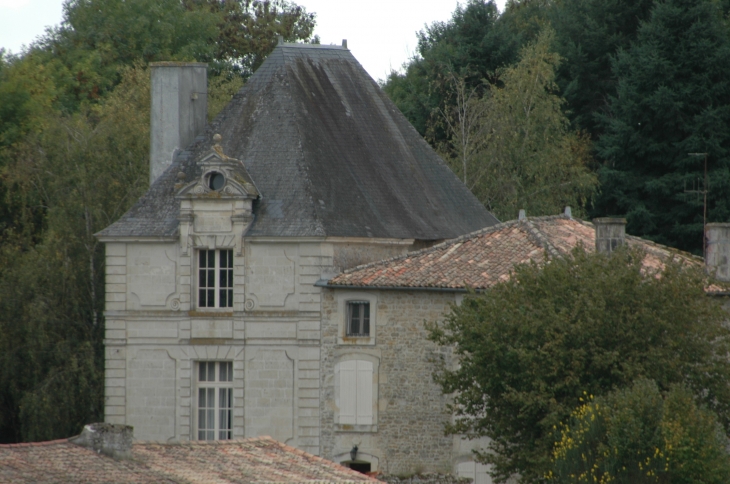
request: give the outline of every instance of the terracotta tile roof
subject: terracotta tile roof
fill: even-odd
[[[464,290],[467,286],[477,290],[488,288],[501,281],[509,279],[513,265],[567,254],[581,243],[589,253],[595,250],[595,229],[593,224],[564,215],[557,215],[506,222],[471,233],[416,252],[350,269],[328,281],[327,287],[339,286],[395,288],[438,288],[448,290]],[[629,246],[641,246],[647,253],[644,264],[647,268],[661,268],[663,261],[673,257],[679,257],[693,264],[702,264],[701,258],[633,236],[625,236]]]
[[[378,483],[379,481],[324,459],[278,442],[268,436],[234,441],[168,443],[140,442],[132,445],[132,458],[128,460],[116,460],[75,444],[66,439],[39,443],[0,445],[0,483],[135,483],[209,483],[213,484],[246,483],[258,484],[269,483]]]

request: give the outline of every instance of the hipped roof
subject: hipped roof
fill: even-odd
[[[214,133],[223,135],[221,144],[227,156],[241,160],[262,195],[254,204],[254,222],[247,236],[338,236],[436,240],[452,238],[499,222],[477,200],[410,124],[346,48],[303,44],[280,44],[229,104],[188,149],[179,154],[171,166],[128,213],[98,235],[105,237],[145,236],[174,236],[177,232],[179,207],[174,197],[178,173],[183,172],[185,184],[202,175],[197,162],[209,153]]]
[[[540,263],[546,259],[568,255],[574,248],[581,246],[588,252],[595,252],[595,228],[593,224],[565,215],[556,215],[509,221],[450,240],[425,249],[389,259],[356,267],[318,285],[334,288],[353,288],[432,289],[462,291],[468,289],[483,290],[509,279],[515,265],[532,261]],[[632,247],[640,247],[646,254],[642,265],[649,270],[661,269],[665,261],[676,258],[691,264],[702,265],[702,258],[637,237],[626,235],[626,243]]]

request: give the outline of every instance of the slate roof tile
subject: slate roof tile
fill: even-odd
[[[484,208],[410,124],[348,50],[335,46],[315,46],[304,44],[284,44],[276,47],[269,57],[193,144],[178,155],[173,163],[131,210],[99,235],[109,237],[146,236],[175,236],[179,208],[173,196],[177,173],[184,172],[186,184],[202,174],[196,162],[209,152],[214,134],[222,134],[222,145],[226,155],[243,161],[262,196],[254,204],[254,222],[247,234],[253,236],[341,236],[442,240],[497,223],[496,219]]]
[[[176,483],[195,484],[228,484],[239,483],[262,484],[285,483],[378,483],[376,479],[278,442],[268,436],[240,440],[209,442],[160,443],[152,442],[137,442],[132,445],[132,459],[116,460],[70,442],[66,439],[39,443],[0,445],[0,483],[33,483],[62,484],[78,483],[99,484],[105,483],[124,484]]]

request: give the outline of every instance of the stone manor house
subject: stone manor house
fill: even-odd
[[[352,56],[347,47],[281,43],[212,123],[206,124],[206,65],[193,63],[152,63],[150,189],[121,219],[96,235],[106,246],[106,334],[105,421],[133,426],[138,440],[169,442],[236,439],[268,435],[281,442],[361,471],[379,471],[390,474],[436,471],[474,478],[476,484],[490,484],[486,466],[474,462],[472,448],[486,444],[443,435],[447,401],[431,378],[437,359],[453,364],[450,353],[427,341],[423,321],[437,321],[471,289],[484,290],[508,278],[514,264],[563,256],[577,246],[606,251],[623,244],[643,247],[647,267],[660,267],[666,259],[680,257],[692,264],[703,264],[699,258],[625,234],[623,219],[596,219],[595,225],[572,218],[570,213],[498,223],[451,172]],[[730,281],[730,224],[709,224],[707,262],[720,281]]]
[[[106,334],[105,421],[133,426],[136,439],[156,441],[218,440],[268,435],[282,442],[360,470],[381,471],[393,474],[426,471],[450,472],[472,458],[468,445],[442,434],[446,401],[431,378],[436,347],[425,339],[423,319],[439,319],[457,293],[435,292],[426,300],[400,290],[388,296],[369,290],[327,288],[327,281],[345,269],[397,256],[497,224],[497,220],[476,200],[361,67],[346,47],[281,43],[211,124],[206,124],[206,65],[195,63],[152,63],[150,189],[122,218],[96,235],[106,246]]]

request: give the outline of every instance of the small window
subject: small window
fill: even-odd
[[[218,191],[224,186],[225,182],[225,178],[223,174],[216,172],[211,172],[208,176],[208,186],[211,190]]]
[[[227,250],[199,250],[198,277],[198,307],[204,308],[209,307],[227,308],[233,306],[233,251],[229,249]]]
[[[232,383],[233,379],[232,362],[199,362],[197,380],[197,440],[230,440],[232,436],[233,393]]]
[[[347,326],[346,335],[349,337],[370,337],[370,303],[365,301],[352,301],[347,303]]]

